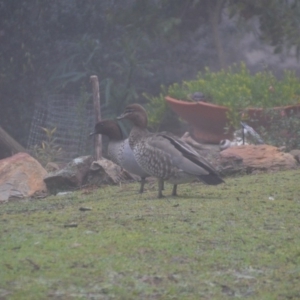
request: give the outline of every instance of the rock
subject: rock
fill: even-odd
[[[90,168],[90,171],[88,176],[88,180],[87,180],[89,184],[94,184],[98,186],[104,184],[117,184],[122,181],[131,180],[136,179],[136,177],[124,170],[119,166],[107,159],[103,158],[101,159],[93,162]]]
[[[46,166],[45,165],[45,170],[46,168],[47,172],[51,172],[58,171],[60,168],[57,163],[52,162],[48,162]]]
[[[15,155],[1,160],[0,161],[0,201],[7,201],[13,199],[30,197],[34,195],[43,194],[47,192],[47,189],[43,179],[47,174],[47,172],[41,165],[38,161],[26,153],[19,153]]]
[[[206,148],[202,149],[203,150],[195,149],[198,153],[206,159],[219,171],[221,171],[220,166],[219,160],[220,156],[220,152],[219,147],[218,145],[211,145],[207,144],[203,146]]]
[[[220,153],[220,156],[218,160],[217,160],[219,165],[218,170],[224,175],[231,175],[237,173],[244,173],[246,169],[243,163],[243,158],[240,156],[236,154],[230,153]],[[226,150],[222,151],[223,152]]]
[[[225,174],[238,172],[242,171],[246,171],[247,173],[251,173],[255,171],[273,171],[293,169],[297,168],[297,162],[291,154],[282,152],[277,148],[273,146],[269,145],[243,145],[229,148],[220,152],[220,166],[222,170]]]
[[[300,150],[296,149],[292,150],[291,149],[290,153],[295,159],[298,163],[299,165],[300,161]]]
[[[218,169],[219,165],[218,166],[218,161],[220,150],[218,145],[212,144],[211,145],[207,144],[204,145],[199,143],[192,138],[189,132],[186,132],[180,139],[187,143],[195,149],[200,155],[204,157]]]
[[[204,146],[196,141],[192,138],[189,132],[185,132],[180,139],[187,143],[194,148],[196,149],[194,150],[202,150],[206,149],[205,146]]]
[[[86,178],[89,171],[92,160],[92,156],[84,156],[76,158],[66,165],[66,167],[57,171],[52,172],[47,175],[44,179],[48,189],[51,193],[55,193],[58,191],[73,189],[82,186]]]

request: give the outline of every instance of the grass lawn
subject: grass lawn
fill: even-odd
[[[93,190],[84,190],[61,196],[53,196],[38,200],[17,201],[0,205],[0,299],[129,299],[234,299],[300,299],[300,170],[267,174],[243,176],[226,179],[226,184],[218,186],[207,186],[196,183],[178,186],[178,198],[167,197],[163,199],[157,199],[157,187],[146,185],[146,192],[142,195],[137,194],[139,184],[135,183],[118,186],[107,186]],[[165,195],[170,195],[172,186],[166,185]]]

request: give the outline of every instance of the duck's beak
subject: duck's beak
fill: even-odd
[[[88,135],[91,136],[96,134],[96,132],[92,132]]]
[[[115,119],[120,120],[125,118],[127,114],[124,112]]]

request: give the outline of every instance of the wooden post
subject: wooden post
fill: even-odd
[[[92,83],[93,93],[93,97],[95,116],[95,124],[100,121],[101,121],[101,110],[100,101],[99,84],[98,77],[95,75],[91,75],[90,78]],[[95,148],[95,156],[96,160],[98,160],[102,158],[102,135],[95,134],[97,135],[94,136]]]

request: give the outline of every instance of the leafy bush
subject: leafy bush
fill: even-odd
[[[41,163],[41,165],[45,167],[49,162],[55,162],[61,158],[63,153],[62,152],[62,148],[59,147],[56,143],[56,139],[54,135],[56,128],[50,129],[41,127],[41,129],[45,132],[46,136],[46,140],[42,141],[41,145],[35,145],[31,150],[32,155]]]
[[[149,104],[147,105],[148,119],[149,126],[156,131],[157,131],[162,121],[167,110],[167,106],[166,102],[164,98],[167,94],[167,90],[165,86],[161,86],[161,88],[162,92],[157,96],[156,97],[148,95],[149,94],[144,93],[143,96],[147,99],[149,100]]]
[[[228,107],[229,109],[229,115],[230,125],[234,127],[239,126],[240,118],[239,112],[248,107],[258,107],[267,108],[295,104],[300,102],[300,81],[292,71],[286,70],[281,80],[279,80],[269,71],[264,71],[251,75],[244,62],[238,65],[236,64],[226,70],[222,70],[218,72],[212,72],[209,68],[205,68],[205,72],[199,72],[196,80],[184,81],[180,84],[176,82],[168,87],[163,86],[161,90],[161,94],[157,97],[146,96],[150,101],[149,110],[155,112],[159,115],[162,115],[161,109],[166,107],[158,103],[164,100],[164,96],[168,95],[174,98],[188,101],[192,101],[189,96],[196,92],[200,92],[204,94],[206,100],[212,103]],[[149,121],[155,126],[158,121],[156,117],[150,116]]]
[[[265,112],[269,120],[269,127],[260,127],[260,134],[266,143],[279,147],[284,146],[286,147],[286,152],[294,149],[300,149],[300,117],[299,112],[295,111],[292,112],[288,115],[283,115],[282,111],[276,110],[269,110]]]

